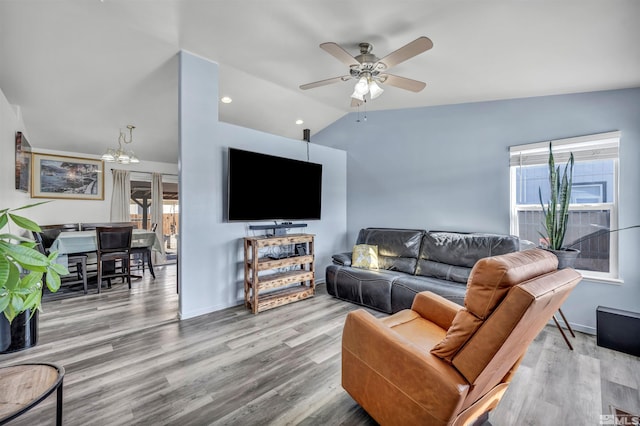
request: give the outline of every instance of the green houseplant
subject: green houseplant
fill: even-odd
[[[549,187],[550,191],[548,203],[544,204],[541,187],[539,190],[539,197],[544,219],[543,225],[545,233],[540,233],[547,245],[547,249],[555,253],[559,260],[559,268],[572,266],[579,253],[576,249],[564,247],[564,239],[566,234],[569,216],[569,206],[571,198],[571,192],[573,175],[574,159],[573,152],[562,170],[561,166],[556,166],[551,143],[549,143],[549,157],[548,161],[549,173]]]
[[[34,241],[12,233],[10,229],[11,222],[23,230],[41,232],[40,227],[33,221],[12,212],[33,207],[44,203],[38,203],[14,209],[7,208],[0,210],[0,256],[0,310],[5,318],[0,317],[0,332],[6,343],[8,333],[14,334],[16,327],[12,322],[19,317],[24,323],[32,320],[37,321],[37,311],[41,309],[41,300],[44,281],[51,292],[57,291],[60,286],[60,275],[65,275],[69,273],[65,266],[55,263],[57,251],[46,256],[37,250]],[[9,232],[3,232],[5,227],[9,228]],[[4,351],[7,347],[0,347]]]

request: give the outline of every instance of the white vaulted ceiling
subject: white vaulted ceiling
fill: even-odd
[[[370,42],[379,58],[423,35],[433,40],[434,48],[393,68],[391,73],[427,82],[427,88],[418,94],[387,86],[384,95],[366,105],[369,111],[625,88],[640,86],[640,24],[640,0],[490,1],[397,1],[201,0],[0,0],[0,87],[11,104],[19,106],[33,147],[97,154],[116,143],[119,129],[134,123],[134,148],[141,159],[176,163],[178,150],[177,89],[177,53],[181,48],[220,63],[220,94],[234,98],[231,104],[220,104],[220,120],[300,140],[303,128],[310,128],[312,135],[349,112],[353,81],[302,91],[299,85],[348,73],[345,66],[317,46],[332,40],[356,56],[358,42]],[[298,118],[305,120],[302,126],[294,124]]]

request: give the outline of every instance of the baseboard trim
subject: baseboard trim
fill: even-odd
[[[585,334],[596,335],[597,333],[596,328],[580,324],[574,323],[569,321],[571,328],[575,331],[581,332]],[[560,316],[556,314],[556,317],[561,326],[563,330],[567,330],[565,325]],[[555,324],[551,318],[547,325],[555,326]]]
[[[235,306],[233,305],[215,305],[191,311],[185,312],[178,311],[178,317],[180,320],[184,320],[204,315],[225,309]]]
[[[595,327],[592,327],[584,325],[572,323],[570,322],[572,328],[576,331],[578,331],[586,334],[595,335],[597,334],[597,331]]]

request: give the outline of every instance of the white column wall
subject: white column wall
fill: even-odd
[[[180,54],[179,101],[180,135],[180,192],[181,196],[179,280],[181,293],[180,304],[180,316],[184,319],[240,304],[243,300],[242,238],[249,234],[248,223],[225,223],[227,158],[228,147],[232,147],[298,159],[306,159],[306,143],[228,124],[218,122],[218,64],[184,51]],[[346,233],[346,154],[343,150],[310,144],[309,149],[310,161],[323,164],[322,220],[308,222],[307,232],[316,234],[316,278],[323,281],[325,267],[329,264],[331,255],[341,250],[345,243]],[[264,177],[256,176],[256,185],[264,185]],[[281,190],[276,187],[268,190]]]

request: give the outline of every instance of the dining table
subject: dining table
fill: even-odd
[[[97,238],[95,230],[85,231],[61,232],[49,248],[50,252],[57,251],[58,255],[57,262],[67,267],[68,265],[68,255],[74,253],[89,253],[97,251]],[[164,249],[163,245],[154,231],[142,229],[133,229],[131,247],[148,247],[157,252],[164,253]]]

